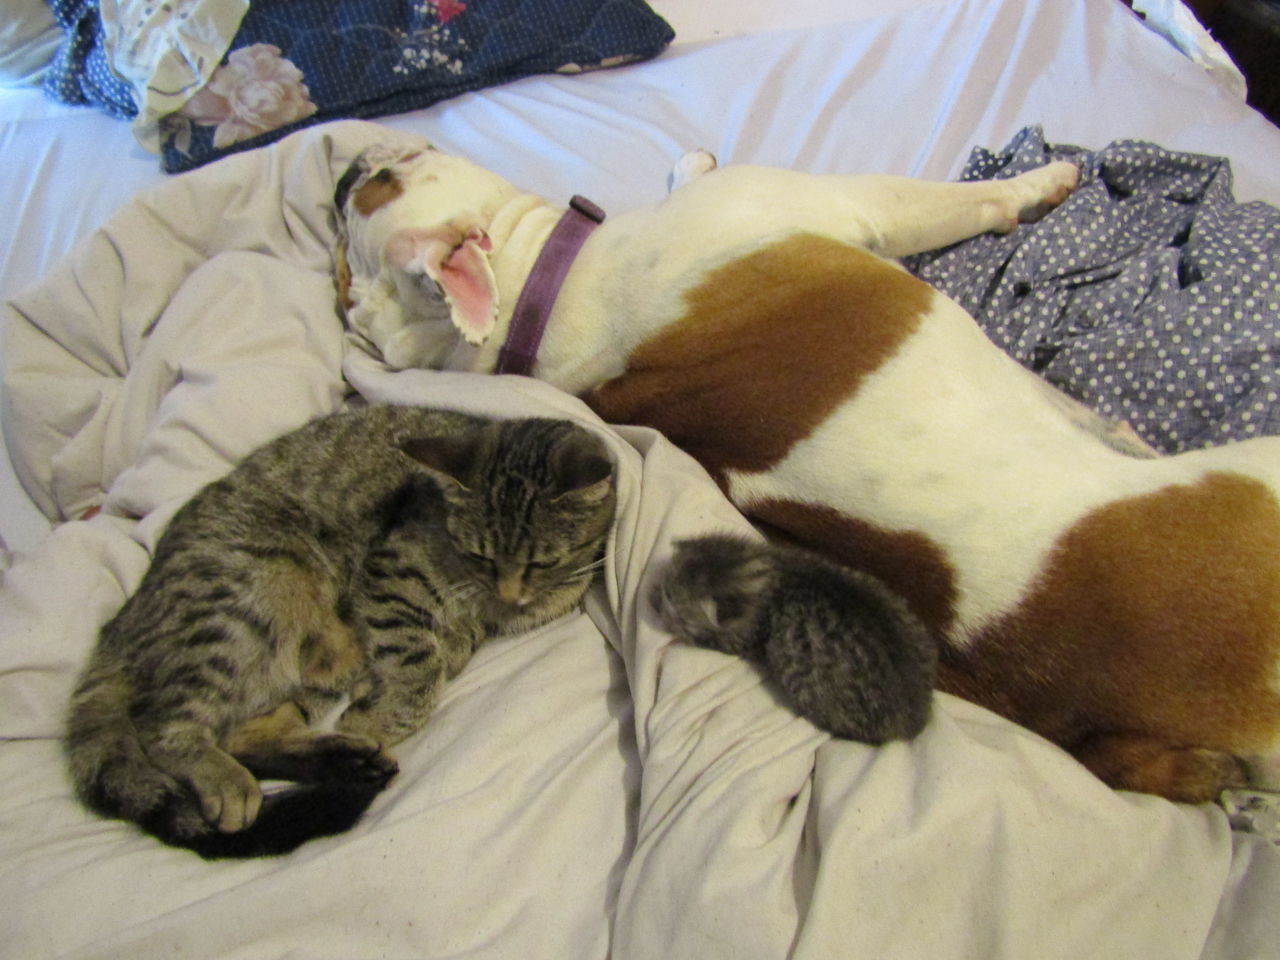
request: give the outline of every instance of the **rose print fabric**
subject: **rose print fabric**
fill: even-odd
[[[961,177],[967,180],[1012,176],[1054,159],[1071,159],[1082,166],[1081,186],[1049,216],[1002,236],[989,234],[907,260],[907,267],[967,308],[993,340],[1023,364],[1110,418],[1127,421],[1152,447],[1171,453],[1280,432],[1280,210],[1261,202],[1241,204],[1234,200],[1229,162],[1224,158],[1171,151],[1149,142],[1117,141],[1099,150],[1046,143],[1041,128],[1029,126],[999,152],[975,148]]]
[[[173,116],[166,119],[166,128],[172,132],[178,151],[190,151],[191,125],[213,128],[212,146],[221,149],[306,119],[317,112],[317,105],[312,101],[301,70],[283,56],[280,48],[271,44],[256,43],[232,51],[206,84]]]
[[[64,102],[95,104],[133,122],[142,145],[161,153],[165,171],[191,169],[228,152],[263,145],[306,124],[347,117],[371,118],[419,108],[465,92],[540,72],[578,72],[653,57],[674,38],[670,26],[641,0],[510,0],[279,0],[250,4],[245,0],[52,0],[66,37],[44,89]]]

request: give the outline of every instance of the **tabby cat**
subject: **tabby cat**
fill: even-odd
[[[351,826],[398,768],[385,750],[424,724],[445,681],[458,673],[483,640],[534,628],[568,612],[579,602],[601,560],[616,504],[611,466],[601,443],[582,428],[556,420],[490,421],[422,408],[381,406],[322,418],[259,449],[223,479],[204,488],[174,516],[137,591],[105,628],[73,695],[66,745],[77,794],[95,811],[134,822],[162,840],[212,858],[279,854]],[[263,799],[257,777],[298,781],[299,785]],[[350,699],[332,731],[317,730],[308,721],[337,709],[345,696]]]
[[[762,664],[797,712],[835,736],[875,744],[916,736],[928,721],[937,659],[937,644],[902,600],[876,579],[797,548],[715,534],[678,543],[672,563],[655,589],[654,602],[671,631],[696,645],[738,655]]]

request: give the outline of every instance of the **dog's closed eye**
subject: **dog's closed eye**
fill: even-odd
[[[363,216],[368,217],[383,206],[399,197],[404,189],[404,185],[391,167],[382,167],[362,185],[354,190],[354,205],[357,212]]]

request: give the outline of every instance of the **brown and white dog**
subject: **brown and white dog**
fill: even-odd
[[[1089,418],[991,344],[967,312],[888,260],[1015,224],[1061,201],[1078,181],[1074,166],[1058,162],[1005,181],[945,185],[883,176],[817,176],[747,166],[717,169],[707,154],[692,154],[677,169],[677,187],[661,205],[610,217],[585,240],[556,299],[532,374],[585,399],[608,421],[652,425],[701,461],[740,508],[760,524],[878,576],[905,596],[944,644],[939,687],[996,711],[1059,743],[1112,786],[1200,803],[1233,786],[1280,787],[1280,441],[1265,439],[1162,458],[1095,428]],[[369,149],[339,182],[339,292],[350,324],[394,366],[493,372],[516,299],[563,210],[466,161],[425,147],[413,150]]]

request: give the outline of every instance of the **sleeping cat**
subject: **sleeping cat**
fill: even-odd
[[[673,561],[655,590],[654,603],[671,631],[696,645],[737,655],[761,663],[799,714],[838,737],[874,744],[916,736],[928,721],[937,659],[937,643],[900,598],[877,580],[801,549],[715,534],[677,543]]]
[[[66,745],[77,793],[104,815],[130,820],[161,839],[213,858],[285,853],[311,838],[351,827],[398,768],[385,750],[424,724],[445,681],[458,673],[485,639],[535,628],[570,611],[579,602],[601,559],[616,504],[611,465],[600,442],[586,431],[563,421],[533,419],[497,422],[420,408],[381,406],[322,418],[261,448],[223,479],[204,488],[174,516],[137,591],[106,626],[73,695]],[[307,723],[346,697],[351,699],[331,732],[319,732]],[[299,781],[302,785],[263,798],[257,777]]]

